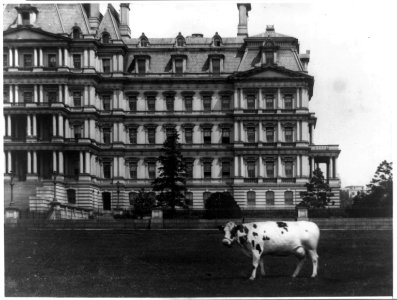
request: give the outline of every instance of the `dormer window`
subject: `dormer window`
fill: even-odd
[[[18,11],[17,23],[18,25],[27,26],[32,25],[35,23],[37,14],[38,13],[37,8],[32,6],[29,4],[21,4],[18,6],[14,8]]]
[[[22,25],[30,25],[30,13],[28,12],[23,12],[21,13],[22,19]]]
[[[140,47],[148,47],[149,43],[148,39],[147,38],[143,32],[140,38]]]
[[[110,42],[110,34],[106,32],[105,31],[102,35],[102,43],[105,44],[109,44]]]
[[[223,66],[224,56],[220,54],[210,54],[209,57],[209,72],[213,74],[219,74],[223,72]]]
[[[132,67],[132,73],[134,73],[134,70],[136,74],[144,74],[148,72],[149,70],[149,68],[150,56],[146,55],[135,55]]]
[[[176,45],[177,47],[181,47],[185,46],[185,40],[181,33],[179,32],[178,36],[176,38]]]
[[[72,38],[75,39],[80,39],[81,37],[81,31],[79,27],[74,27],[72,33]]]
[[[213,38],[213,46],[216,47],[220,47],[222,43],[222,40],[218,33],[219,32],[216,32]]]
[[[182,74],[185,72],[186,68],[186,61],[187,57],[184,55],[172,55],[172,59],[173,73],[178,74]]]
[[[262,49],[261,47],[262,55],[262,64],[266,64],[268,65],[275,64],[276,62],[276,56],[278,47],[275,44],[272,39],[267,39],[263,44]]]

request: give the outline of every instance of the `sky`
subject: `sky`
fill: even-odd
[[[249,13],[248,24],[249,35],[254,35],[266,31],[266,25],[274,25],[276,32],[299,38],[301,54],[310,49],[309,74],[315,77],[314,93],[309,104],[310,111],[315,113],[317,120],[313,142],[318,145],[339,145],[341,151],[338,161],[338,171],[342,187],[353,185],[365,185],[370,182],[378,166],[383,160],[392,161],[392,104],[396,93],[392,70],[396,65],[395,44],[397,24],[393,15],[397,7],[392,1],[284,1],[250,1],[252,9]],[[237,35],[238,15],[237,2],[225,1],[132,1],[130,7],[130,25],[132,38],[137,38],[144,32],[147,37],[174,37],[180,32],[185,36],[195,33],[201,33],[210,38],[217,32],[223,37],[232,37]],[[106,4],[102,4],[101,11],[106,10]],[[118,10],[119,3],[111,2]]]

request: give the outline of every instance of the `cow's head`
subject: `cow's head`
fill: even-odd
[[[237,240],[237,234],[238,226],[233,222],[229,221],[225,226],[220,226],[219,229],[225,233],[223,240],[222,238],[222,243],[226,246],[231,247],[232,243]]]

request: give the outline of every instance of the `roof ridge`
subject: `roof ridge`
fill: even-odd
[[[66,32],[63,25],[63,21],[59,12],[58,5],[59,4],[54,4],[57,12],[57,14],[59,18],[61,26],[63,33],[67,33]]]

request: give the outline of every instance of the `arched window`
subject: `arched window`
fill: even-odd
[[[81,31],[79,27],[74,27],[72,33],[72,38],[75,39],[80,39],[81,37]]]
[[[73,189],[68,189],[67,192],[67,200],[69,204],[76,204],[76,191]]]
[[[109,44],[110,42],[110,37],[109,33],[105,32],[102,34],[102,43],[105,44]]]
[[[135,203],[136,197],[137,199],[138,193],[136,192],[130,192],[129,195],[129,203],[130,205],[134,205]]]
[[[274,205],[274,192],[272,191],[267,191],[266,194],[266,205]]]
[[[291,191],[287,191],[284,193],[285,205],[293,205],[293,192]]]
[[[193,193],[191,192],[187,192],[185,195],[185,204],[188,206],[193,206]]]
[[[255,191],[248,191],[247,194],[247,205],[250,206],[255,206],[256,202],[256,195]]]

